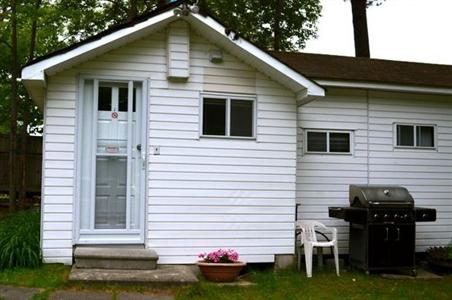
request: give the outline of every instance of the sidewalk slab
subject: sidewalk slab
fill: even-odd
[[[35,295],[43,291],[44,290],[36,288],[18,287],[12,286],[0,285],[0,296],[2,299],[9,300],[26,300],[30,299]]]
[[[176,299],[172,296],[166,295],[149,295],[138,293],[124,292],[120,292],[116,297],[117,300],[172,300]]]
[[[52,300],[112,300],[114,296],[110,293],[106,292],[100,292],[80,291],[57,291],[50,295],[49,299]]]

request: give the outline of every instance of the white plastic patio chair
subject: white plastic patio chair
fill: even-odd
[[[305,260],[307,277],[309,278],[312,277],[312,265],[313,247],[333,247],[334,257],[337,276],[339,276],[339,261],[338,257],[337,236],[337,228],[327,227],[322,223],[315,221],[304,221],[296,221],[296,227],[301,230],[299,237],[300,244],[298,251],[301,251],[301,247],[304,247]],[[318,241],[316,231],[324,233],[329,232],[332,234],[332,239],[329,241]],[[298,256],[298,266],[300,263],[300,259]]]

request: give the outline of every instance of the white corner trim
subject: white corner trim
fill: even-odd
[[[219,23],[209,16],[203,16],[199,14],[190,14],[188,18],[206,25],[215,31],[219,36],[233,44],[242,50],[254,56],[278,72],[283,74],[298,84],[300,87],[297,93],[307,88],[307,96],[316,96],[321,97],[325,95],[325,90],[318,84],[302,75],[267,53],[246,40],[239,37],[239,38],[236,42],[225,35],[225,28]]]
[[[322,80],[320,79],[315,81],[325,87],[337,87],[350,88],[367,89],[387,91],[400,92],[411,92],[418,93],[435,94],[452,95],[452,88],[431,87],[394,84],[375,83],[369,82],[343,81],[329,80]]]
[[[135,34],[151,26],[156,25],[162,22],[177,18],[174,14],[172,9],[168,11],[157,15],[143,22],[138,23],[132,26],[121,29],[104,36],[97,40],[92,41],[68,51],[37,62],[22,69],[22,80],[45,80],[45,71],[60,64],[62,64],[81,55],[89,53],[89,52],[123,38],[132,34]]]

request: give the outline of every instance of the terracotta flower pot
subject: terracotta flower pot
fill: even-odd
[[[210,263],[199,261],[197,263],[203,275],[207,280],[215,282],[231,282],[235,280],[238,276],[243,267],[246,266],[246,262],[240,262],[240,261],[233,263]]]

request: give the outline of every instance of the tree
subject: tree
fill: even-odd
[[[238,32],[239,35],[246,38],[260,47],[264,49],[270,49],[278,51],[291,51],[298,50],[305,47],[305,43],[309,38],[316,37],[317,27],[317,21],[321,12],[320,0],[308,0],[300,1],[294,0],[288,1],[276,0],[238,0],[234,1],[224,0],[204,0],[200,2],[200,6],[222,21],[226,26]]]
[[[368,30],[367,19],[367,15],[366,11],[368,6],[375,5],[377,6],[382,4],[386,0],[351,0],[352,13],[353,21],[354,34],[355,50],[355,57],[370,57],[370,51]]]

